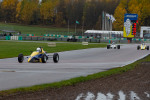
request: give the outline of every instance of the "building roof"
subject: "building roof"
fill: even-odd
[[[86,33],[84,34],[123,34],[123,31],[111,31],[99,30],[88,30],[84,32]]]

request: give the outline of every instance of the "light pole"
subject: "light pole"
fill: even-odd
[[[68,20],[68,36],[69,34],[69,18]]]

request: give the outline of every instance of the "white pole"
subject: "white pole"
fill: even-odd
[[[68,20],[68,36],[69,34],[69,18]]]
[[[83,19],[82,31],[82,37],[83,35],[84,25],[84,21]]]
[[[75,36],[76,34],[76,22],[75,24]]]
[[[102,30],[104,30],[104,10],[102,13]]]

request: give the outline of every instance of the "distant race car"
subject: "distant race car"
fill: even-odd
[[[107,45],[107,49],[120,49],[120,45],[116,45],[113,41],[113,43],[109,45]]]
[[[77,42],[77,38],[76,40],[75,36],[70,36],[67,38],[67,42]]]
[[[54,63],[58,63],[59,59],[59,57],[58,53],[54,53],[53,56],[48,55],[43,49],[44,48],[38,47],[36,51],[32,52],[33,53],[29,56],[25,58],[29,59],[27,61],[31,63],[42,62],[42,63],[46,63],[48,59],[49,58],[53,58]],[[19,54],[18,57],[18,62],[21,63],[24,61],[24,55],[23,54]]]
[[[137,50],[141,49],[142,50],[149,50],[149,45],[148,47],[145,43],[141,43],[143,44],[137,46]]]

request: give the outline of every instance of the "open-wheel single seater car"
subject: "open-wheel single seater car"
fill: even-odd
[[[114,42],[111,44],[107,45],[107,49],[120,49],[120,45],[116,45]]]
[[[27,61],[31,63],[41,62],[42,63],[46,63],[49,58],[53,58],[54,63],[58,63],[59,59],[59,57],[58,53],[54,53],[53,55],[49,55],[42,49],[44,48],[38,47],[36,51],[32,52],[32,54],[31,55],[26,57],[28,60]],[[18,57],[18,62],[21,63],[24,61],[24,55],[23,54],[19,54]]]
[[[149,45],[148,47],[145,43],[141,43],[143,44],[137,46],[137,50],[141,49],[142,50],[149,50]]]

